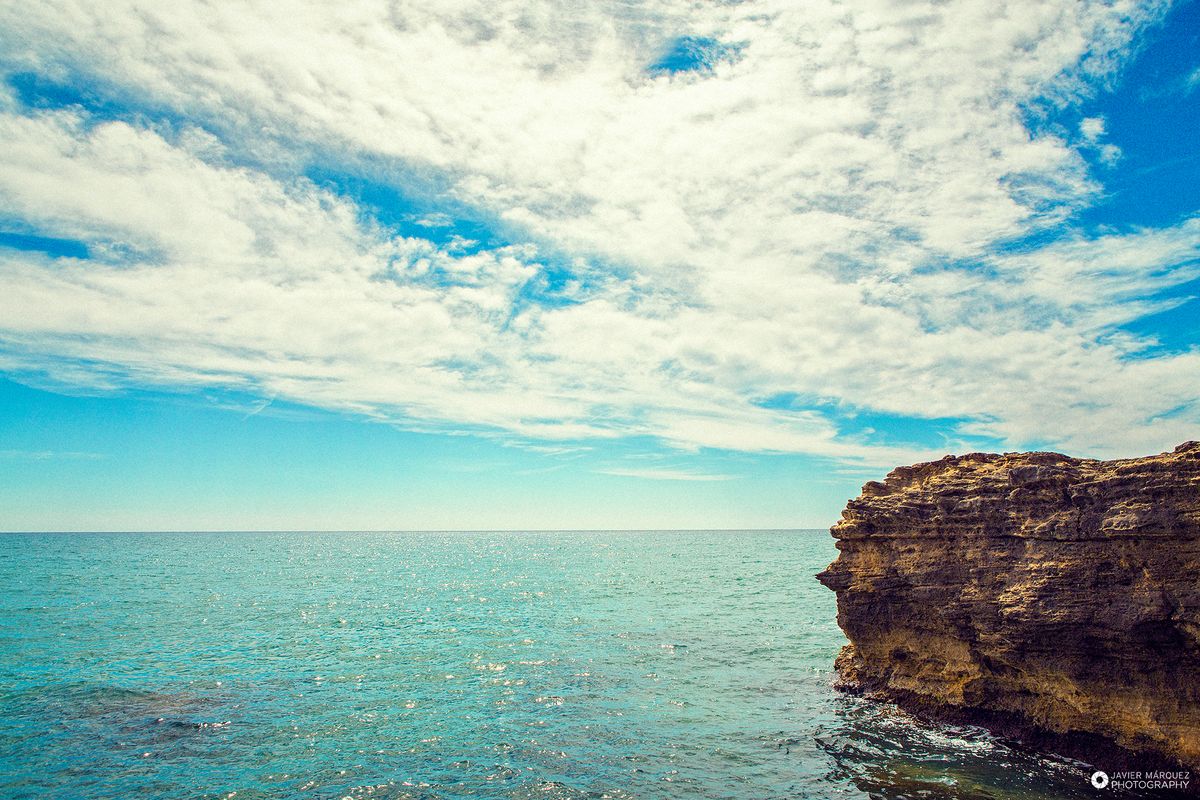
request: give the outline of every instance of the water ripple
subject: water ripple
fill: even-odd
[[[1083,765],[1026,754],[974,730],[923,725],[893,710],[834,693],[829,669],[841,643],[832,594],[811,579],[835,554],[825,532],[696,533],[25,535],[0,536],[0,797],[321,798],[613,798],[926,798],[1083,797],[1086,781]]]

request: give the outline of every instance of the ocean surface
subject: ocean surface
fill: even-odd
[[[898,711],[838,693],[831,686],[833,658],[845,640],[836,625],[834,595],[811,577],[836,555],[826,531],[744,532],[0,534],[0,797],[7,798],[665,798],[1095,798],[1085,766],[1008,746],[975,729],[924,725]]]

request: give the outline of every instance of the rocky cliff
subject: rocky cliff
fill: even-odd
[[[1086,758],[1130,754],[1135,765],[1154,755],[1200,772],[1200,443],[1190,442],[1162,455],[1111,461],[1081,460],[1054,453],[972,454],[892,470],[884,482],[868,482],[832,529],[840,555],[817,579],[837,593],[838,621],[850,641],[836,661],[843,685],[894,701],[918,713],[976,722]]]

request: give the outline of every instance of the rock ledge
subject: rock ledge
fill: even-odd
[[[970,454],[894,469],[883,482],[869,481],[832,529],[840,555],[818,579],[838,594],[838,622],[850,641],[836,661],[842,684],[929,715],[973,722],[1092,761],[1128,756],[1126,763],[1145,766],[1150,758],[1200,772],[1200,443],[1190,442],[1162,455],[1111,461],[1077,459],[1056,453]]]

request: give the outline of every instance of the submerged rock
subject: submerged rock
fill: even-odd
[[[1125,757],[1125,763],[1146,764],[1150,758],[1200,771],[1200,443],[1190,442],[1162,455],[1111,461],[1077,459],[1054,453],[972,454],[892,470],[884,482],[869,482],[832,529],[840,555],[818,579],[838,594],[838,622],[850,641],[835,662],[842,684],[932,716],[969,721],[1098,763]]]

